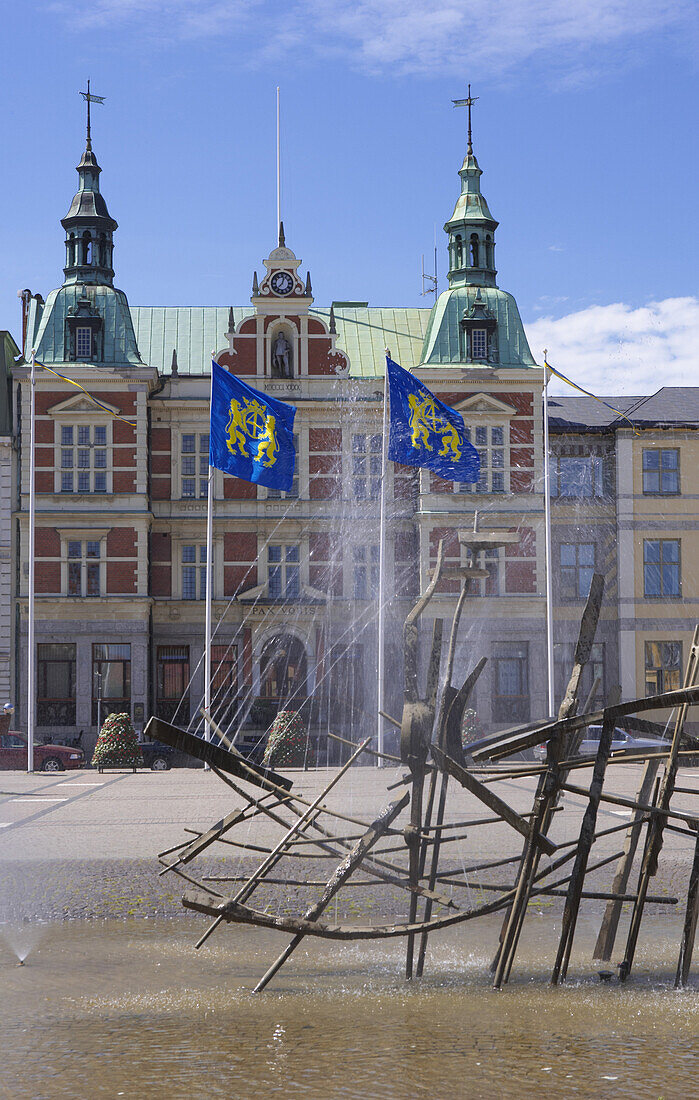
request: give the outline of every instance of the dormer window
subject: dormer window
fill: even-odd
[[[487,330],[484,328],[474,328],[471,333],[472,350],[471,358],[475,360],[483,360],[487,359]]]
[[[92,359],[92,333],[90,327],[77,327],[76,332],[76,359]]]

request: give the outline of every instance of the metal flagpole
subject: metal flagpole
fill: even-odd
[[[280,149],[280,89],[277,85],[276,92],[276,157],[277,179],[277,211],[275,235],[279,232],[279,228],[281,220],[281,177],[280,172],[281,168]]]
[[[544,364],[545,376],[542,399],[543,403],[544,465],[545,523],[546,606],[547,664],[548,686],[548,708],[549,716],[553,716],[555,707],[554,676],[552,575],[551,514],[550,491],[549,423],[548,418],[548,367],[546,362],[547,350],[544,349]]]
[[[212,625],[212,607],[214,568],[213,555],[213,508],[214,468],[209,463],[208,470],[206,555],[205,639],[204,660],[204,706],[207,716],[212,717],[210,712],[211,700],[211,647]],[[211,726],[205,721],[205,739],[210,742],[211,736]],[[213,394],[213,364],[211,370],[210,407],[210,417]],[[210,770],[209,765],[205,763],[205,770]]]
[[[387,428],[388,422],[388,374],[386,369],[384,384],[382,439],[382,468],[380,502],[379,584],[378,595],[379,605],[377,631],[378,635],[377,686],[377,749],[381,754],[384,750],[384,720],[381,712],[384,710],[384,652],[385,555],[386,483],[388,434]],[[383,763],[382,758],[378,756],[377,764],[380,768]],[[386,348],[386,355],[389,356],[389,352]]]
[[[35,655],[34,632],[35,598],[35,382],[35,350],[32,349],[30,359],[31,364],[30,383],[30,422],[29,497],[28,561],[29,567],[28,616],[27,657],[27,770],[31,774],[34,770],[34,729],[35,707]]]

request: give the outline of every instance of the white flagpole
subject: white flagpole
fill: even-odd
[[[385,560],[386,512],[386,486],[388,433],[387,429],[388,419],[388,372],[386,368],[384,382],[382,437],[382,467],[380,505],[379,581],[378,602],[379,600],[377,631],[378,635],[377,686],[377,749],[381,754],[384,750],[384,720],[381,713],[384,707],[384,644]],[[380,756],[376,762],[380,768],[384,762]],[[370,575],[370,561],[368,565]],[[385,350],[388,357],[388,349]]]
[[[554,716],[555,700],[554,669],[553,626],[552,569],[550,479],[549,432],[548,407],[548,368],[544,365],[545,376],[542,399],[543,403],[544,467],[545,523],[546,606],[547,673],[548,689],[548,712],[550,717]],[[544,350],[544,359],[546,363],[547,352]]]
[[[279,229],[281,220],[281,168],[280,145],[280,87],[277,85],[276,92],[276,158],[277,180],[277,214],[276,221],[275,236],[279,233]]]
[[[35,654],[34,631],[35,603],[35,352],[32,348],[30,359],[31,366],[30,381],[30,401],[29,516],[28,541],[29,584],[28,599],[27,672],[27,772],[34,773],[34,729],[35,707]]]
[[[214,569],[213,554],[213,508],[214,486],[214,468],[209,463],[208,470],[206,555],[206,577],[204,675],[205,679],[204,692],[204,708],[208,717],[212,717],[210,713],[211,699],[211,647],[212,625],[212,608]],[[210,742],[211,736],[211,727],[206,720],[205,725],[205,739]],[[213,393],[213,364],[211,370],[210,407],[210,418]],[[209,771],[209,765],[205,763],[205,769]]]

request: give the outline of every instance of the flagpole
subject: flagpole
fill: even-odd
[[[29,574],[27,656],[28,665],[27,672],[27,773],[33,773],[34,769],[35,668],[34,620],[35,614],[35,350],[32,349],[30,359],[31,366],[30,381],[30,415],[29,506],[28,553]]]
[[[544,468],[545,524],[546,605],[547,676],[548,686],[548,713],[551,718],[554,714],[555,701],[553,632],[552,560],[551,524],[550,481],[549,430],[548,407],[548,367],[544,351],[544,365],[545,375],[542,399],[543,403]]]
[[[387,429],[388,420],[387,413],[388,373],[386,368],[384,382],[382,433],[382,468],[380,502],[379,582],[378,599],[379,603],[377,631],[378,635],[377,686],[377,748],[379,753],[384,753],[384,720],[382,714],[384,707],[384,639],[385,567],[385,544],[386,526],[385,519],[388,430]],[[382,758],[378,756],[377,764],[380,768],[383,763]],[[386,349],[387,357],[390,352]]]
[[[277,186],[276,198],[277,200],[277,211],[275,235],[279,233],[279,228],[281,220],[281,168],[280,145],[280,87],[277,85],[276,92],[276,152]]]
[[[208,472],[207,506],[206,557],[205,639],[204,660],[204,709],[208,717],[212,717],[210,713],[211,699],[211,656],[212,610],[214,567],[213,556],[213,508],[214,468],[209,461]],[[205,741],[211,741],[211,726],[205,721]],[[211,370],[210,405],[210,418],[213,393],[213,364]],[[209,770],[209,765],[205,763],[205,770]]]

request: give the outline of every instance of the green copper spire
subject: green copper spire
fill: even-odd
[[[79,186],[67,214],[60,222],[66,231],[66,264],[64,271],[66,283],[112,285],[114,273],[112,264],[113,232],[117,227],[117,223],[109,214],[106,203],[99,189],[99,177],[101,170],[92,148],[90,124],[90,101],[101,102],[101,98],[90,94],[88,81],[88,93],[82,93],[87,103],[86,147],[77,169],[79,177]]]
[[[467,151],[459,173],[461,180],[461,191],[452,215],[444,227],[449,239],[449,267],[448,278],[450,286],[472,286],[495,287],[494,233],[498,223],[493,217],[480,190],[480,178],[482,173],[473,150],[471,120],[471,108],[477,97],[471,97],[469,84],[468,95],[465,99],[453,101],[454,106],[468,106],[468,138]]]

